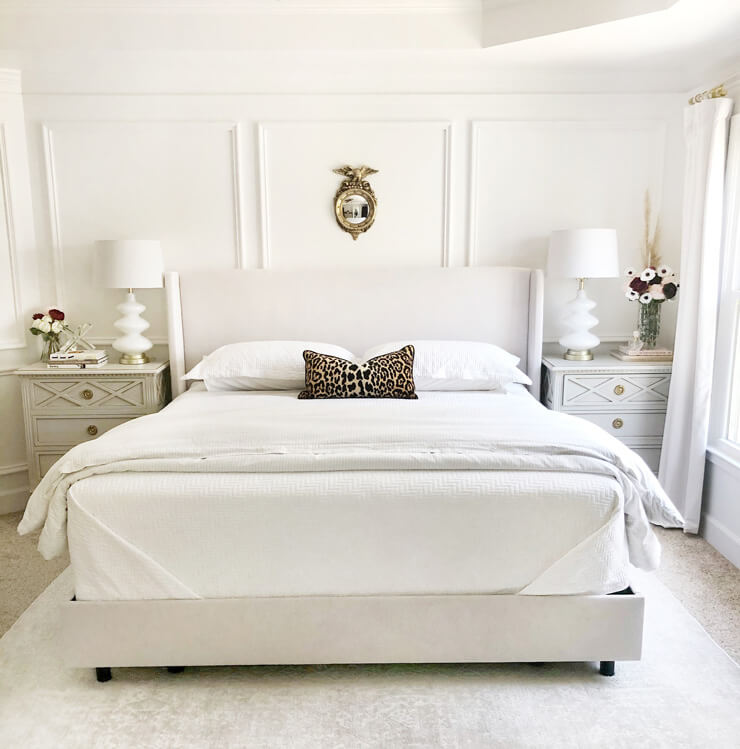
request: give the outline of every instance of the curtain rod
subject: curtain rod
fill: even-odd
[[[723,83],[715,87],[696,94],[689,99],[688,103],[691,105],[696,104],[704,100],[723,97],[727,96],[727,92]]]

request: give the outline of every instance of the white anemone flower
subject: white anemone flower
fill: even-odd
[[[637,300],[640,296],[638,292],[631,288],[626,291],[625,295],[628,300],[633,301]]]
[[[648,282],[654,279],[656,275],[655,271],[651,268],[648,267],[643,270],[640,275],[640,279],[643,281]]]
[[[650,292],[646,292],[642,294],[641,294],[639,298],[640,303],[645,304],[649,304],[652,300],[653,302],[653,298]]]
[[[39,325],[40,321],[39,319],[34,319],[33,321],[32,319],[31,328],[34,329],[39,329]]]
[[[665,295],[661,284],[653,284],[649,286],[649,293],[654,300],[665,300]]]
[[[55,320],[51,325],[51,332],[58,334],[62,331],[63,327],[61,322],[57,320]]]
[[[632,266],[630,266],[626,268],[624,272],[626,276],[630,277],[634,277],[637,273],[636,269]]]
[[[45,333],[49,333],[51,330],[51,326],[50,322],[47,322],[45,318],[37,321],[38,323],[37,327],[41,332]]]
[[[53,320],[48,314],[43,316],[42,321],[50,324],[54,321]]]
[[[657,270],[657,275],[662,278],[670,277],[674,273],[671,267],[667,265],[663,264],[663,265],[659,266]]]

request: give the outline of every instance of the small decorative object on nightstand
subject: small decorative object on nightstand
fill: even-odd
[[[30,485],[33,489],[52,465],[74,445],[93,438],[128,420],[160,410],[170,400],[169,362],[150,362],[144,365],[132,366],[108,364],[98,369],[49,369],[45,363],[37,363],[16,370],[21,379]]]
[[[658,470],[672,366],[671,362],[621,362],[613,358],[608,351],[595,351],[593,361],[565,361],[558,352],[546,349],[543,357],[542,402],[550,409],[569,413],[586,419],[600,426],[638,453],[654,472]]]
[[[673,269],[662,261],[659,251],[660,229],[657,221],[651,237],[651,205],[649,192],[645,193],[645,214],[641,268],[628,267],[625,272],[626,277],[625,296],[630,301],[639,301],[639,337],[643,344],[643,349],[648,350],[656,349],[660,329],[661,305],[676,296],[679,286],[678,280]],[[655,356],[673,354],[668,350],[662,349]]]

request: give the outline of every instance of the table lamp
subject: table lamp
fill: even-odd
[[[152,342],[142,334],[151,325],[140,316],[146,307],[137,302],[133,290],[135,288],[162,288],[163,261],[160,242],[155,240],[102,240],[96,242],[95,257],[96,276],[99,284],[108,288],[123,288],[128,289],[125,301],[116,308],[124,316],[113,324],[124,334],[113,342],[113,348],[121,353],[120,364],[137,365],[146,363],[148,359],[145,352],[152,348]]]
[[[549,245],[547,271],[549,276],[579,279],[577,295],[568,303],[566,313],[563,319],[567,332],[558,342],[567,349],[563,357],[568,360],[585,361],[593,359],[592,349],[600,344],[599,337],[588,331],[598,324],[598,319],[590,313],[597,304],[586,296],[584,285],[587,278],[598,278],[617,277],[619,273],[616,229],[590,228],[586,229],[562,230],[552,232]]]

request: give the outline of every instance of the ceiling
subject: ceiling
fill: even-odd
[[[0,50],[21,52],[63,50],[71,53],[200,52],[306,56],[361,54],[368,60],[397,56],[421,58],[433,52],[455,64],[461,61],[492,71],[541,71],[543,75],[553,73],[669,73],[686,89],[703,81],[705,76],[740,65],[740,0],[248,0],[0,0]],[[0,53],[0,65],[10,58]]]

